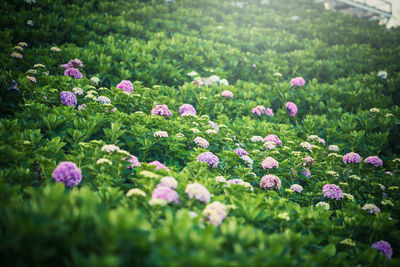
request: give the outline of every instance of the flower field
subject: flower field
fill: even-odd
[[[244,1],[144,0],[22,0],[0,2],[0,83],[2,92],[0,96],[0,259],[7,266],[400,266],[400,28],[388,30],[374,22],[323,9],[323,5],[310,0],[248,0]]]

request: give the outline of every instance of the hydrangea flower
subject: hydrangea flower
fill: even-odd
[[[330,199],[334,199],[339,200],[343,197],[342,191],[340,187],[334,184],[325,184],[323,187],[322,191],[324,196]]]
[[[12,80],[12,86],[7,89],[10,90],[14,90],[19,91],[18,84],[15,80]]]
[[[290,186],[290,189],[298,193],[301,193],[303,191],[303,187],[301,185],[297,184],[294,184]]]
[[[76,58],[74,59],[69,61],[67,64],[69,68],[76,68],[83,67],[83,65],[82,61]]]
[[[282,145],[282,141],[278,138],[278,136],[274,134],[271,134],[269,135],[263,139],[264,142],[268,141],[270,142],[274,142],[277,146],[281,146]]]
[[[123,80],[118,84],[117,84],[116,88],[121,89],[128,93],[132,93],[130,92],[134,91],[134,87],[131,81],[127,80]]]
[[[336,145],[329,145],[328,149],[331,151],[339,151],[339,147]]]
[[[81,182],[82,178],[82,173],[75,163],[67,161],[64,161],[59,163],[53,172],[52,175],[57,182],[62,183],[68,187],[72,187],[77,185]]]
[[[220,225],[227,215],[227,209],[226,205],[222,204],[221,202],[215,201],[206,206],[202,213],[205,217],[206,216],[210,223],[214,224],[216,226]]]
[[[242,148],[236,148],[235,151],[235,153],[241,157],[249,154],[248,153],[248,152]]]
[[[213,121],[209,121],[209,125],[214,128],[214,129],[218,134],[219,130],[219,126],[215,123]]]
[[[202,185],[198,183],[191,183],[193,184],[189,184],[186,186],[185,193],[187,193],[190,199],[196,199],[205,203],[209,203],[211,198],[211,195],[207,189],[207,188]]]
[[[217,167],[219,162],[219,158],[211,152],[204,152],[198,156],[197,161],[202,162],[203,162],[207,163],[210,167],[215,168]]]
[[[261,105],[260,105],[256,106],[256,107],[252,109],[252,113],[254,113],[258,115],[259,116],[261,116],[265,111],[265,107]]]
[[[108,97],[104,96],[99,96],[97,99],[97,101],[101,102],[103,105],[111,104],[111,101]]]
[[[36,83],[36,78],[32,76],[26,76],[27,79],[31,82]]]
[[[286,107],[290,112],[289,116],[290,115],[291,116],[295,116],[297,113],[298,109],[296,105],[292,102],[287,102],[285,106],[286,106]]]
[[[142,190],[137,188],[133,188],[129,190],[126,194],[127,197],[133,196],[133,195],[145,197],[148,195]]]
[[[352,152],[348,153],[343,156],[343,160],[344,164],[351,163],[360,163],[361,159],[360,155],[357,153]]]
[[[225,178],[222,176],[216,176],[215,179],[216,182],[222,183],[226,183],[227,182]]]
[[[205,139],[201,137],[196,137],[194,140],[195,143],[201,147],[205,149],[209,146],[209,142]]]
[[[156,137],[167,138],[168,136],[168,132],[166,131],[157,131],[154,133],[154,137]]]
[[[179,201],[179,197],[176,191],[175,191],[169,187],[165,186],[159,186],[154,189],[152,193],[152,198],[155,199],[161,199],[167,201],[169,204],[169,202],[173,202],[178,203]]]
[[[373,204],[368,203],[364,205],[361,209],[365,210],[372,214],[375,214],[381,212],[381,210],[374,204]]]
[[[176,179],[174,177],[170,176],[164,176],[166,177],[162,177],[160,183],[156,186],[165,186],[169,187],[173,189],[176,189],[178,185],[178,183]]]
[[[183,104],[179,109],[179,113],[181,116],[185,116],[192,115],[192,116],[196,115],[197,112],[196,111],[194,107],[190,104]]]
[[[75,95],[71,92],[66,91],[62,91],[60,94],[60,99],[63,105],[74,107],[77,103],[77,100]]]
[[[250,183],[246,182],[241,179],[231,179],[225,182],[228,184],[225,186],[229,187],[230,184],[234,184],[242,186],[247,188],[251,190],[252,191],[254,191],[254,189],[251,185]]]
[[[259,142],[263,141],[263,138],[260,136],[253,136],[252,138],[251,136],[251,140],[250,138],[251,142]]]
[[[83,93],[84,93],[82,88],[75,87],[74,89],[73,87],[73,93],[76,95],[83,95]]]
[[[78,106],[78,110],[84,110],[87,105],[86,104],[82,104]]]
[[[300,145],[301,147],[305,148],[310,152],[312,152],[312,145],[308,142],[301,142]]]
[[[98,85],[98,84],[100,81],[101,80],[97,77],[91,77],[90,80],[93,84]]]
[[[314,163],[314,160],[311,156],[307,155],[301,160],[305,161],[301,164],[304,166],[311,165]]]
[[[291,86],[303,86],[305,85],[305,81],[304,78],[300,77],[296,77],[296,78],[291,79]]]
[[[277,168],[279,167],[279,163],[273,158],[272,157],[268,157],[264,159],[261,165],[262,165],[263,169],[268,169]]]
[[[166,116],[168,117],[172,115],[172,112],[169,110],[167,105],[156,105],[153,109],[152,108],[151,115],[155,115]]]
[[[74,68],[68,68],[64,71],[64,75],[67,76],[72,77],[78,79],[84,78],[83,77],[83,75],[78,69]]]
[[[307,168],[305,172],[299,172],[302,174],[306,176],[307,178],[311,178],[312,175],[309,169],[308,170]]]
[[[274,175],[267,175],[263,176],[260,182],[260,188],[263,189],[280,189],[281,185],[281,181],[280,178]]]
[[[324,202],[319,202],[314,206],[318,207],[322,207],[326,210],[329,210],[330,209],[330,205],[328,203]]]
[[[221,96],[225,97],[226,98],[232,98],[233,97],[233,93],[232,92],[228,90],[224,90],[221,94]]]
[[[390,243],[386,241],[382,240],[372,244],[371,247],[376,249],[384,253],[387,259],[387,260],[391,260],[391,259],[393,252]]]
[[[163,169],[167,171],[169,171],[169,168],[160,162],[158,161],[153,161],[147,164],[150,165],[156,166],[155,170],[162,169]]]
[[[274,114],[272,109],[270,108],[266,108],[265,110],[265,114],[271,117],[274,117]]]
[[[263,145],[265,149],[270,150],[271,150],[276,148],[276,144],[277,143],[268,141],[263,144]]]
[[[375,167],[379,167],[383,165],[383,162],[379,157],[375,156],[370,156],[366,158],[364,162],[367,163],[374,165]]]
[[[131,155],[130,157],[127,157],[123,159],[127,161],[128,162],[132,164],[126,168],[131,169],[135,167],[141,166],[141,164],[136,156]]]
[[[16,58],[22,59],[23,57],[23,55],[19,53],[15,52],[14,51],[11,55],[11,57]]]
[[[99,158],[101,159],[97,160],[96,164],[100,164],[98,165],[103,164],[107,164],[112,165],[112,163],[109,159],[103,158]]]
[[[55,52],[59,52],[62,50],[60,48],[56,47],[52,47],[51,46],[50,51]]]

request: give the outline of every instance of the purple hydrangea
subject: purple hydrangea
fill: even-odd
[[[156,105],[153,109],[152,108],[151,115],[155,115],[166,116],[168,117],[172,115],[172,112],[169,110],[167,105]]]
[[[198,156],[197,161],[202,162],[203,162],[207,163],[210,167],[215,168],[216,168],[219,162],[219,158],[211,152],[204,152]]]
[[[274,134],[271,134],[269,135],[262,140],[265,142],[274,142],[277,146],[281,146],[282,145],[282,141]]]
[[[75,186],[81,182],[82,178],[82,173],[75,163],[67,161],[64,161],[59,163],[53,172],[52,175],[57,182],[62,183],[68,187],[72,187]]]
[[[311,178],[312,175],[309,169],[308,170],[307,168],[305,172],[299,172],[302,174],[306,176],[307,178]]]
[[[288,115],[292,116],[296,115],[298,110],[298,109],[295,103],[291,102],[287,102],[286,104],[286,108],[290,111],[290,114]]]
[[[263,189],[272,189],[277,188],[275,189],[280,189],[281,185],[281,181],[280,178],[274,175],[266,175],[264,176],[263,176],[260,182],[260,188]]]
[[[162,169],[163,169],[167,171],[169,171],[169,168],[160,162],[158,161],[153,161],[147,164],[150,165],[156,166],[155,170]]]
[[[131,81],[127,80],[122,80],[116,87],[116,88],[121,89],[128,93],[131,93],[134,89],[134,87]]]
[[[196,115],[196,111],[194,107],[190,104],[183,104],[179,109],[179,113],[181,116],[194,115],[192,116]]]
[[[330,199],[334,199],[339,200],[343,197],[343,195],[342,191],[340,187],[334,184],[327,184],[323,186],[323,190],[322,191],[324,196]]]
[[[110,104],[111,104],[111,102],[110,98],[109,98],[105,96],[99,96],[97,99],[97,101],[101,102],[103,105]]]
[[[382,252],[386,255],[387,260],[391,260],[391,259],[393,252],[390,243],[386,241],[382,240],[372,244],[371,247],[376,249]]]
[[[303,77],[297,77],[292,79],[291,80],[291,86],[303,86],[305,83],[305,81]]]
[[[350,163],[360,163],[361,159],[360,155],[357,153],[352,152],[345,154],[343,157],[343,161],[345,164]]]
[[[207,189],[207,188],[202,185],[198,183],[191,183],[193,184],[189,184],[186,186],[185,193],[187,193],[190,199],[194,198],[205,203],[209,203],[211,198],[211,195]]]
[[[78,69],[74,68],[68,68],[64,71],[64,75],[66,76],[69,76],[74,78],[79,79],[83,78],[83,75]]]
[[[379,167],[383,165],[383,162],[379,157],[375,156],[370,156],[366,158],[364,162],[367,163],[374,165],[375,167]]]
[[[75,95],[71,92],[66,91],[62,91],[60,94],[60,98],[63,105],[74,107],[77,103],[77,99]]]
[[[131,165],[126,168],[131,169],[135,167],[141,166],[141,164],[136,156],[131,155],[130,157],[127,157],[123,159],[126,160],[126,161],[131,163]]]
[[[165,186],[159,186],[154,189],[152,193],[152,198],[160,199],[164,200],[168,202],[173,202],[178,203],[179,201],[179,197],[176,191],[175,191],[169,187]]]
[[[77,59],[72,59],[74,60],[70,60],[66,65],[70,68],[76,68],[83,67],[83,64],[81,60]]]
[[[219,130],[219,127],[215,122],[211,121],[209,121],[209,125],[214,128],[214,129],[218,134]]]
[[[242,148],[236,148],[235,151],[235,153],[241,157],[249,154],[248,153],[248,152]]]

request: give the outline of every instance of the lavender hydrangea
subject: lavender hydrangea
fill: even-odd
[[[272,157],[268,157],[264,159],[261,165],[262,165],[263,169],[268,169],[277,168],[279,167],[279,163],[273,158]]]
[[[154,189],[152,193],[152,198],[156,199],[160,199],[165,201],[168,202],[173,202],[178,203],[179,201],[179,197],[176,191],[175,191],[169,187],[165,186],[159,186]]]
[[[78,79],[84,78],[83,77],[83,75],[78,69],[74,68],[68,68],[64,71],[64,75],[67,76],[72,77]]]
[[[360,155],[357,153],[352,152],[348,153],[343,156],[343,160],[344,164],[351,163],[360,163],[361,159]]]
[[[305,169],[307,170],[303,172],[299,172],[304,175],[308,178],[311,178],[312,175],[309,169]]]
[[[202,162],[203,162],[207,163],[210,167],[215,168],[217,167],[219,162],[219,158],[211,152],[204,152],[198,156],[197,161]]]
[[[83,67],[83,65],[82,61],[76,58],[74,59],[69,61],[67,64],[69,68],[76,68]]]
[[[153,109],[152,108],[151,115],[155,115],[166,116],[168,117],[172,115],[172,112],[169,110],[167,105],[156,105]]]
[[[160,184],[156,185],[159,186],[165,186],[169,187],[173,189],[177,188],[178,184],[177,180],[174,177],[170,176],[166,176],[161,178]]]
[[[326,184],[325,186],[324,184],[322,191],[324,196],[330,199],[334,199],[339,200],[343,197],[343,195],[342,191],[340,187],[334,184]]]
[[[185,116],[192,115],[192,116],[196,115],[197,112],[196,111],[194,107],[190,104],[183,104],[179,109],[179,113],[181,116]]]
[[[136,156],[130,155],[132,156],[124,158],[127,162],[131,163],[131,165],[127,167],[130,169],[132,169],[132,168],[141,166],[141,164]]]
[[[111,101],[108,97],[104,96],[99,96],[97,99],[97,101],[101,102],[103,105],[111,104]]]
[[[14,90],[19,91],[18,84],[15,80],[12,80],[12,86],[8,87],[8,90]]]
[[[209,142],[205,139],[201,137],[196,137],[194,140],[195,143],[201,147],[205,149],[209,146]]]
[[[393,252],[390,243],[386,241],[382,240],[372,244],[371,247],[376,249],[384,253],[387,259],[387,260],[391,260],[391,259]]]
[[[64,161],[59,163],[53,172],[52,175],[57,182],[62,183],[68,187],[72,187],[77,185],[81,182],[82,178],[82,173],[75,163],[67,161]]]
[[[301,185],[297,184],[294,184],[290,186],[290,189],[298,193],[301,193],[303,191],[303,187]]]
[[[274,175],[267,175],[263,176],[260,182],[260,188],[263,189],[280,189],[281,185],[281,181],[280,178]]]
[[[286,107],[290,112],[289,116],[290,115],[291,116],[295,116],[297,113],[298,109],[296,105],[294,104],[296,103],[291,102],[287,102],[285,106],[286,106]]]
[[[374,204],[372,204],[368,203],[364,205],[361,209],[366,211],[372,214],[375,214],[381,212],[380,208],[378,207]]]
[[[74,107],[77,103],[77,99],[75,95],[71,92],[66,91],[62,91],[60,94],[60,99],[63,105]]]
[[[296,77],[292,79],[291,80],[291,86],[304,86],[305,82],[304,78],[302,77]]]
[[[364,162],[367,163],[374,165],[375,167],[379,167],[383,165],[383,162],[379,157],[375,156],[370,156],[366,158]]]
[[[241,157],[249,154],[248,153],[248,152],[242,148],[236,148],[235,151],[235,153]]]
[[[196,199],[205,203],[209,203],[211,198],[211,195],[207,189],[207,188],[202,185],[198,183],[191,183],[193,184],[189,184],[186,186],[185,193],[188,194],[189,198],[192,199]]]
[[[218,134],[219,130],[219,127],[215,122],[211,121],[209,121],[209,125],[214,128],[214,129]]]

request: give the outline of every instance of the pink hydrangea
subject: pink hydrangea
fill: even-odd
[[[130,92],[134,91],[134,87],[131,81],[127,80],[123,80],[118,84],[117,84],[116,88],[121,89],[128,93],[132,93]]]
[[[271,134],[269,135],[263,139],[264,142],[268,141],[270,142],[274,142],[277,146],[281,146],[282,145],[282,141],[274,134]]]
[[[324,196],[330,199],[334,199],[339,200],[343,197],[343,195],[342,191],[340,187],[334,184],[325,184],[323,187],[322,191]]]
[[[261,105],[258,105],[258,106],[252,109],[252,113],[254,113],[258,115],[259,116],[261,116],[265,111],[265,107]]]
[[[379,157],[375,156],[370,156],[366,158],[364,162],[367,163],[374,165],[375,167],[379,167],[383,165],[383,162]]]
[[[72,187],[77,185],[81,182],[82,178],[82,174],[81,169],[79,169],[75,163],[67,161],[62,161],[64,162],[60,162],[54,170],[52,174],[52,175],[57,182],[62,183],[66,186],[68,187]]]
[[[295,116],[297,113],[298,109],[296,105],[292,102],[288,102],[286,103],[286,107],[290,112],[289,116],[290,115],[291,116]]]
[[[198,183],[191,183],[193,184],[189,184],[186,186],[185,193],[187,193],[190,199],[196,199],[205,203],[209,203],[211,198],[211,195],[207,189],[207,188],[202,185]]]
[[[267,175],[263,176],[260,182],[260,188],[263,189],[280,189],[281,185],[281,181],[280,178],[274,175]]]
[[[174,177],[170,176],[166,176],[166,177],[161,178],[160,184],[156,185],[159,186],[166,186],[171,188],[174,189],[178,186],[178,182],[177,181]]]
[[[158,161],[153,161],[147,164],[150,165],[156,166],[155,170],[162,169],[163,169],[167,171],[169,171],[169,168],[160,162]]]
[[[209,146],[209,142],[205,139],[201,137],[196,137],[194,140],[195,143],[201,147],[205,149]]]
[[[160,199],[164,200],[168,202],[173,202],[178,203],[179,201],[179,197],[176,191],[175,191],[169,187],[165,186],[161,186],[155,188],[152,193],[152,198]]]
[[[228,98],[232,98],[233,97],[233,93],[232,92],[228,90],[224,90],[221,94],[221,96]]]
[[[344,164],[351,163],[360,163],[361,159],[360,155],[358,153],[350,152],[348,153],[343,156],[343,160]]]
[[[265,110],[265,114],[272,117],[274,116],[273,110],[270,108],[266,108]]]
[[[193,117],[197,113],[194,107],[190,104],[183,104],[179,109],[179,114],[182,116],[193,115]]]
[[[172,112],[169,110],[167,105],[156,105],[153,109],[152,108],[151,115],[155,115],[166,116],[168,117],[172,115]]]
[[[130,159],[129,157],[124,158],[125,161],[126,159],[126,161],[131,163],[131,165],[127,167],[130,169],[132,169],[132,168],[141,166],[141,164],[136,156],[131,155]]]
[[[311,165],[314,163],[314,160],[311,156],[307,155],[301,160],[305,161],[301,164],[304,166]]]
[[[279,167],[279,163],[273,158],[272,157],[268,157],[264,159],[261,165],[262,165],[263,169],[268,169],[277,168]]]
[[[300,77],[296,77],[292,79],[291,80],[291,86],[303,86],[305,85],[305,81],[304,78]]]

